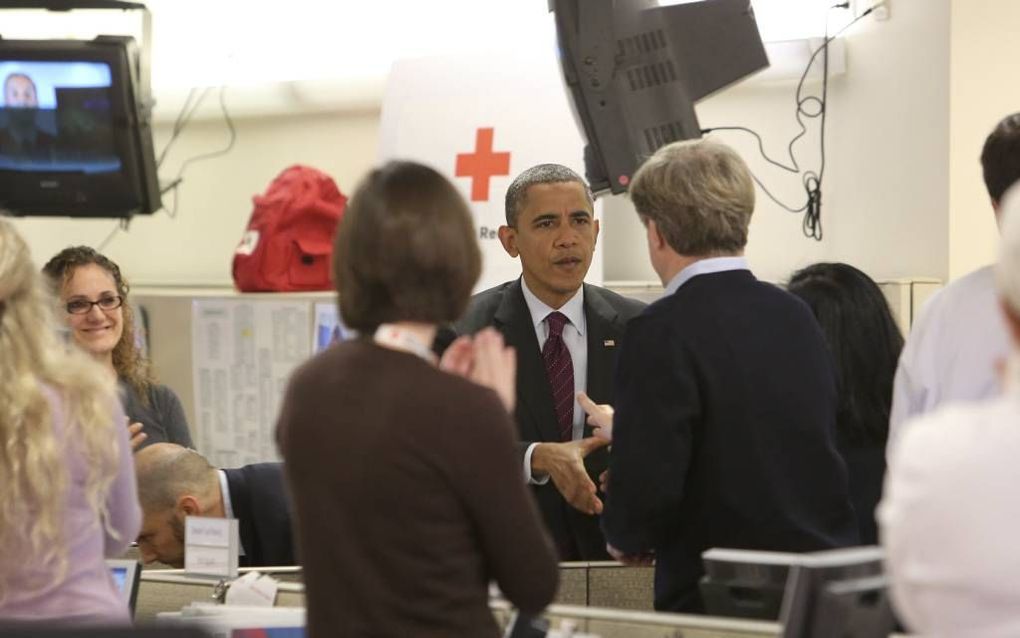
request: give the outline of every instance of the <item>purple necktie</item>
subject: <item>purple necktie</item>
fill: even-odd
[[[575,393],[573,367],[571,356],[562,337],[563,327],[568,320],[561,312],[552,312],[545,318],[548,328],[548,336],[543,346],[542,353],[549,382],[552,389],[552,398],[561,442],[572,440]]]

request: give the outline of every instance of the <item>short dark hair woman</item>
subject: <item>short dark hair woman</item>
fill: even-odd
[[[865,544],[876,544],[878,535],[873,511],[880,499],[885,466],[885,452],[895,371],[904,341],[884,296],[877,284],[862,271],[843,263],[818,263],[795,272],[787,289],[808,304],[819,322],[834,358],[839,383],[838,442],[848,468],[851,498],[859,519],[861,540]]]
[[[440,369],[430,347],[438,325],[454,321],[464,310],[480,271],[480,255],[468,207],[449,181],[431,168],[409,162],[392,162],[370,173],[356,189],[338,229],[334,254],[335,279],[343,321],[362,335],[326,350],[301,367],[292,377],[279,418],[277,435],[294,501],[300,562],[304,565],[309,635],[397,635],[498,636],[488,603],[489,582],[494,580],[506,597],[525,612],[537,613],[553,599],[558,576],[555,554],[524,484],[512,423],[507,408],[514,396],[514,357],[495,331],[453,343],[448,362],[469,380]]]

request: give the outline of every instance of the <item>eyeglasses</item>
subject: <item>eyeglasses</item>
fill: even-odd
[[[99,306],[100,310],[108,311],[121,307],[123,300],[121,296],[105,296],[96,301],[90,301],[83,299],[76,299],[69,302],[65,305],[66,311],[70,314],[77,314],[81,315],[89,313],[93,306]]]

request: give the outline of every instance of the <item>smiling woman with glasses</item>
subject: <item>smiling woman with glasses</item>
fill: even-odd
[[[89,301],[85,299],[73,299],[66,304],[65,308],[68,314],[73,314],[80,315],[89,313],[94,305],[103,310],[113,310],[121,307],[123,299],[119,296],[113,295],[102,297],[96,301]]]
[[[133,310],[128,300],[129,287],[116,263],[89,247],[77,246],[64,249],[50,260],[42,270],[53,282],[63,310],[64,319],[76,344],[95,358],[117,379],[133,436],[132,443],[136,449],[157,442],[171,442],[187,447],[193,446],[186,418],[179,400],[173,390],[155,382],[148,362],[141,353],[136,342]]]

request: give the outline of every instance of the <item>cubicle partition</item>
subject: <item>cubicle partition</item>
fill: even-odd
[[[545,615],[555,628],[565,621],[572,623],[578,631],[592,633],[604,638],[661,638],[673,636],[688,638],[778,638],[780,627],[773,623],[651,612],[650,608],[650,571],[644,568],[628,568],[612,563],[571,563],[562,565],[560,595],[557,602],[546,610]],[[175,612],[193,603],[209,603],[215,600],[218,582],[214,579],[200,579],[186,576],[179,570],[145,570],[142,575],[136,611],[136,622],[152,623],[159,612]],[[304,607],[303,585],[299,582],[281,582],[276,603],[277,607]],[[582,596],[588,600],[613,600],[613,589],[625,592],[615,598],[633,606],[628,609],[615,609],[564,603]],[[505,628],[511,617],[511,607],[506,601],[495,599],[489,602],[500,628]],[[261,570],[278,578],[294,578],[299,572],[298,568],[270,568]],[[642,592],[647,593],[649,597],[638,602],[637,597]]]
[[[652,567],[626,567],[614,562],[569,562],[560,564],[560,583],[555,603],[560,605],[589,607],[602,607],[636,611],[652,611]],[[191,602],[212,602],[218,580],[188,577],[183,570],[146,568],[142,573],[137,605],[136,617],[142,620],[153,618],[160,611],[177,611]],[[271,567],[267,568],[241,568],[239,572],[258,571],[269,574],[281,582],[281,595],[277,605],[300,606],[304,604],[301,583],[301,571],[299,567]]]

